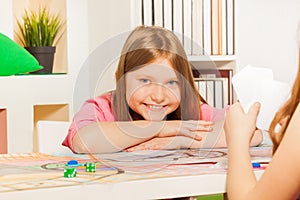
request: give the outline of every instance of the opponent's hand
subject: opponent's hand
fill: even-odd
[[[253,104],[250,108],[248,112],[249,113],[245,113],[240,103],[238,102],[234,104],[233,104],[227,112],[226,112],[224,128],[225,132],[227,145],[229,146],[234,143],[236,144],[245,145],[250,145],[250,142],[256,129],[256,122],[257,118],[260,108],[260,104],[258,103]]]
[[[209,132],[213,131],[212,130],[213,122],[201,120],[197,121],[197,120],[184,121],[177,120],[173,121],[164,121],[164,123],[163,127],[157,136],[158,137],[180,136],[183,136],[191,138],[199,141],[202,139],[201,134]]]

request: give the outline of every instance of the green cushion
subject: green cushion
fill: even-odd
[[[39,65],[38,61],[26,50],[14,41],[12,40],[8,37],[0,33],[0,76],[6,76],[25,73],[34,71],[42,69],[43,67]]]

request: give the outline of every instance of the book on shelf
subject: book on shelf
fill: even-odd
[[[234,55],[234,0],[227,0],[227,21],[226,19],[227,25],[227,55]]]
[[[196,70],[193,71],[195,83],[201,96],[206,100],[208,104],[217,108],[223,108],[227,105],[232,104],[233,99],[232,96],[233,95],[232,90],[232,86],[231,82],[232,76],[232,70],[222,70],[206,69]]]
[[[172,30],[173,28],[172,25],[173,21],[172,10],[172,0],[164,0],[163,3],[163,26],[169,30],[173,31]]]
[[[175,34],[176,34],[182,44],[183,42],[183,25],[182,21],[183,19],[182,0],[173,0],[173,27],[174,25],[173,30]]]
[[[160,0],[155,0],[153,1],[154,5],[154,13],[153,11],[154,15],[154,23],[156,26],[160,26],[163,27],[163,13],[162,6],[163,8],[162,3],[164,3]]]
[[[134,5],[132,6],[135,10],[132,15],[134,24],[139,25],[143,24],[149,26],[154,25],[161,26],[174,32],[178,37],[184,48],[188,56],[215,55],[217,56],[222,55],[234,55],[234,0],[153,0],[132,0]]]
[[[214,103],[215,95],[214,97],[215,86],[214,88],[215,84],[215,80],[217,79],[213,78],[214,79],[210,78],[201,78],[206,81],[206,100],[208,104],[214,107],[215,107]]]
[[[228,89],[227,85],[228,83],[228,79],[226,78],[216,78],[215,82],[214,95],[214,106],[217,108],[224,108],[227,104],[228,106]]]
[[[219,0],[212,0],[211,3],[211,47],[212,45],[211,54],[214,55],[219,55],[219,38],[219,17]]]
[[[227,0],[221,0],[221,28],[220,26],[221,32],[221,55],[227,55],[227,47],[228,43],[227,36]]]
[[[208,104],[214,107],[219,108],[223,108],[227,105],[229,104],[228,99],[228,94],[229,96],[228,89],[228,79],[226,78],[219,78],[215,77],[217,78],[195,78],[195,83],[201,96],[205,99]]]
[[[190,0],[185,0],[183,6],[183,30],[184,38],[183,42],[185,51],[186,51],[187,55],[191,55],[192,53],[192,1]]]
[[[202,11],[203,13],[202,5],[203,7],[202,0],[193,0],[192,3],[192,55],[195,56],[203,55],[203,33],[202,29],[203,19],[202,15],[203,17]]]
[[[207,100],[207,91],[206,93],[207,89],[207,85],[205,80],[201,80],[197,81],[195,80],[196,85],[198,85],[198,90],[203,99]]]
[[[203,27],[202,25],[203,31],[203,42],[204,54],[207,55],[211,55],[211,19],[211,4],[210,0],[203,0]]]
[[[150,26],[153,24],[152,15],[152,0],[142,0],[143,8],[142,15],[143,13],[143,25]]]

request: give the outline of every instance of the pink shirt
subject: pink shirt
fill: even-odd
[[[79,129],[88,125],[95,122],[104,121],[115,121],[115,118],[113,114],[112,107],[112,93],[107,93],[94,99],[90,99],[86,101],[78,113],[74,116],[73,121],[68,131],[68,133],[62,144],[67,147],[74,151],[72,142],[73,138]],[[225,113],[224,109],[217,109],[210,106],[204,103],[201,107],[201,119],[208,121],[216,121],[224,119],[224,115]]]

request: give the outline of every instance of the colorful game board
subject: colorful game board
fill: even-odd
[[[85,184],[98,184],[115,183],[123,181],[129,181],[141,179],[160,178],[167,177],[209,174],[226,173],[227,165],[227,149],[216,149],[210,150],[200,149],[194,150],[155,151],[127,152],[123,152],[111,154],[91,155],[77,155],[73,154],[61,156],[54,156],[37,153],[21,154],[6,154],[0,155],[0,193],[7,192],[45,188],[58,187],[64,187]],[[261,161],[265,162],[270,160],[271,152],[271,147],[265,148],[252,148],[251,152],[254,161]],[[69,160],[73,160],[76,159],[80,165],[76,167],[77,173],[76,177],[72,178],[64,178],[64,171]],[[96,165],[96,172],[86,172],[84,164],[88,162],[94,162]]]
[[[55,187],[60,187],[85,183],[93,183],[105,177],[116,174],[123,173],[122,170],[112,167],[104,165],[100,162],[91,158],[69,157],[59,157],[36,153],[32,153],[28,154],[18,154],[0,155],[0,192],[6,192],[20,190],[44,188]],[[71,159],[77,159],[81,166],[75,167],[77,170],[77,176],[74,178],[64,178],[64,169],[68,167],[66,164]],[[84,163],[88,162],[95,162],[96,166],[96,172],[91,173],[85,172]]]

